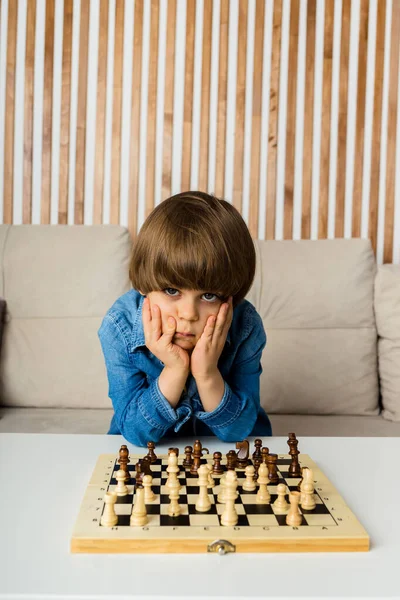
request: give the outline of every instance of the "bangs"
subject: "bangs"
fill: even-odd
[[[151,249],[142,273],[139,278],[143,285],[143,291],[163,290],[168,287],[173,287],[179,289],[199,290],[216,293],[224,297],[237,294],[241,287],[240,282],[236,281],[237,274],[228,258],[229,253],[221,239],[219,244],[200,236],[194,232],[178,229],[173,236]]]

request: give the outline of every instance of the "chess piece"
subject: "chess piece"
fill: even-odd
[[[289,493],[290,506],[289,511],[286,517],[286,525],[297,526],[301,525],[302,521],[302,515],[299,510],[300,492],[294,491]]]
[[[226,493],[225,481],[226,477],[226,473],[221,476],[220,481],[219,493],[218,494],[217,499],[219,503],[225,503]]]
[[[224,470],[222,466],[221,465],[222,456],[221,452],[214,452],[213,455],[213,473],[216,474],[223,474]]]
[[[230,450],[226,455],[227,463],[227,470],[235,470],[235,469],[237,465],[237,456],[235,451],[234,450]]]
[[[153,474],[151,470],[151,462],[150,457],[147,455],[140,460],[141,468],[143,475],[149,475],[153,477]]]
[[[135,484],[136,488],[140,485],[142,484],[142,479],[143,475],[141,463],[139,462],[137,462],[135,466]]]
[[[257,458],[261,459],[261,454],[262,440],[257,438],[254,442],[255,450],[252,455],[253,461]]]
[[[124,496],[128,495],[128,488],[125,483],[125,478],[126,474],[124,470],[123,469],[119,469],[116,473],[115,478],[116,476],[117,482],[117,486],[115,490],[117,496]]]
[[[117,500],[117,494],[113,492],[106,492],[104,496],[104,501],[105,503],[103,515],[102,515],[100,520],[100,524],[105,527],[112,527],[116,525],[118,521],[118,517],[115,512],[114,506]]]
[[[192,451],[193,453],[193,448],[190,446],[186,446],[184,450],[185,455],[185,459],[183,461],[182,465],[186,470],[186,468],[190,468],[193,462]]]
[[[212,474],[212,465],[208,463],[206,465],[208,469],[209,473],[208,474],[208,488],[214,488],[216,484]]]
[[[249,444],[248,440],[243,440],[245,441],[237,442],[235,448],[239,450],[236,456],[236,461],[237,461],[236,465],[238,469],[245,469],[248,464],[249,452]]]
[[[313,473],[311,469],[307,468],[308,469],[303,469],[303,481],[301,485],[301,503],[302,509],[307,510],[314,510],[316,506],[314,495]]]
[[[226,479],[225,483],[226,489],[225,509],[221,516],[221,525],[226,526],[234,526],[238,521],[238,515],[235,508],[235,501],[238,495],[237,490],[237,484],[238,486],[236,471],[231,470],[226,473]]]
[[[298,458],[299,453],[298,446],[298,441],[296,437],[295,433],[289,433],[289,438],[287,442],[289,446],[289,454],[291,457],[291,463],[289,467],[288,473],[288,477],[297,478],[301,477],[301,469]]]
[[[272,454],[268,454],[267,459],[268,477],[269,483],[274,484],[274,485],[279,483],[279,476],[277,470],[277,463],[278,455],[276,454],[270,453]]]
[[[154,451],[155,449],[155,443],[151,441],[147,443],[148,451],[147,457],[151,458],[150,459],[150,463],[153,464],[157,461],[157,457]]]
[[[144,498],[145,503],[150,502],[154,502],[152,501],[156,500],[156,496],[152,490],[152,481],[153,479],[151,475],[147,474],[143,476]]]
[[[195,506],[196,510],[200,512],[205,512],[209,511],[211,507],[211,503],[208,494],[208,482],[209,470],[207,465],[203,464],[198,468],[199,484],[200,492]]]
[[[169,453],[168,460],[168,464],[167,469],[168,477],[165,486],[169,491],[171,483],[175,484],[176,482],[178,485],[178,489],[180,489],[180,483],[178,479],[179,468],[178,465],[178,458],[174,451]]]
[[[259,467],[258,477],[257,482],[259,485],[259,489],[256,496],[256,503],[261,504],[268,504],[270,501],[270,495],[267,487],[268,481],[268,470],[265,463],[261,463]]]
[[[242,486],[243,490],[248,491],[255,491],[257,486],[254,478],[255,472],[254,466],[253,465],[249,465],[245,468],[245,472],[246,478]]]
[[[179,456],[179,448],[170,447],[168,450],[168,455],[172,452],[174,452],[178,458]]]
[[[179,491],[180,485],[177,478],[171,481],[169,487],[169,498],[171,502],[168,507],[168,515],[172,517],[178,517],[181,513],[181,508],[179,504]]]
[[[190,469],[190,473],[196,475],[199,467],[200,467],[202,454],[202,445],[200,441],[196,440],[193,447],[193,462]]]
[[[266,464],[267,464],[267,461],[269,453],[269,448],[267,447],[263,447],[261,451],[262,461],[263,462]]]
[[[129,461],[130,463],[129,456],[129,451],[126,445],[121,445],[119,452],[119,458],[118,463],[120,464],[120,468],[124,470],[125,472],[125,483],[129,483],[131,479],[129,472],[128,465]]]
[[[275,514],[286,514],[288,511],[290,506],[286,499],[286,485],[281,483],[277,487],[277,492],[278,496],[273,505]]]
[[[148,521],[147,514],[144,497],[144,489],[143,485],[138,485],[136,491],[134,505],[131,515],[130,522],[130,526],[142,526],[146,525]]]

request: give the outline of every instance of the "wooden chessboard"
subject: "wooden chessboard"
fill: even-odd
[[[221,526],[220,519],[225,505],[218,503],[219,475],[214,475],[217,486],[208,490],[212,506],[208,513],[196,512],[195,505],[199,492],[198,477],[182,467],[183,457],[179,457],[181,491],[179,502],[182,509],[181,515],[173,518],[168,516],[169,497],[165,485],[167,478],[167,456],[159,456],[156,463],[152,464],[154,501],[146,505],[148,522],[144,527],[130,527],[130,516],[132,511],[135,465],[142,456],[131,454],[129,467],[131,478],[127,496],[118,497],[115,507],[119,522],[113,527],[105,527],[99,524],[104,508],[104,493],[115,490],[117,483],[115,475],[119,467],[117,455],[104,454],[99,457],[82,502],[71,540],[71,553],[149,553],[172,552],[180,553],[220,551],[255,552],[294,552],[369,551],[369,536],[333,485],[308,455],[299,453],[299,464],[313,469],[316,507],[309,512],[300,508],[302,515],[302,524],[296,527],[286,525],[286,515],[275,514],[273,504],[277,496],[276,485],[267,485],[271,498],[269,504],[256,504],[256,492],[246,492],[241,488],[245,478],[243,470],[236,469],[238,480],[238,496],[235,505],[239,518],[237,525],[233,527]],[[289,454],[278,455],[277,465],[280,483],[284,483],[291,491],[296,490],[300,479],[288,478],[288,470],[291,460]],[[203,455],[202,462],[212,462],[212,455]],[[226,461],[222,460],[222,465],[226,470]]]

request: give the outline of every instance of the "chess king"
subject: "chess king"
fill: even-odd
[[[233,442],[251,436],[268,436],[272,434],[270,422],[260,403],[259,383],[262,353],[266,343],[266,336],[261,318],[252,304],[245,299],[254,279],[256,262],[254,244],[249,231],[239,212],[228,202],[203,192],[189,191],[172,196],[159,204],[146,219],[133,245],[129,273],[133,288],[118,299],[110,308],[104,318],[98,333],[105,360],[109,384],[109,394],[114,410],[108,434],[121,434],[134,445],[145,446],[149,440],[157,442],[163,438],[196,437],[217,435],[222,441]]]

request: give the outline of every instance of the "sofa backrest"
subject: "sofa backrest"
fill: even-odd
[[[106,371],[97,332],[103,317],[115,300],[130,288],[128,273],[131,240],[128,230],[119,226],[45,226],[34,225],[12,226],[2,225],[0,229],[1,264],[0,293],[8,303],[0,366],[2,404],[12,406],[110,408]],[[352,414],[377,414],[378,408],[377,338],[373,306],[373,292],[376,267],[370,241],[357,239],[345,239],[310,241],[256,241],[257,263],[256,276],[248,297],[262,316],[268,339],[262,358],[261,402],[269,413]]]
[[[130,288],[128,273],[131,239],[128,231],[121,226],[1,225],[0,230],[1,268],[0,295],[8,302],[0,365],[1,403],[10,406],[65,407],[110,407],[107,378],[97,332],[105,313],[117,298]]]
[[[267,336],[267,345],[262,358],[263,371],[260,384],[262,405],[270,413],[284,413],[373,415],[379,413],[379,392],[377,358],[377,335],[373,305],[376,268],[375,258],[370,241],[362,239],[256,241],[257,259],[257,276],[248,295],[262,317]]]

